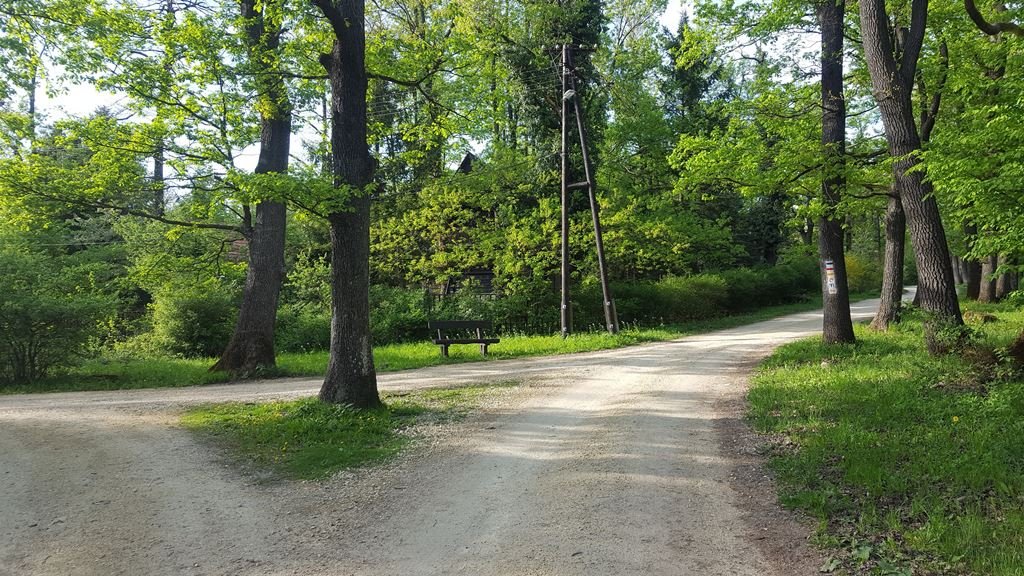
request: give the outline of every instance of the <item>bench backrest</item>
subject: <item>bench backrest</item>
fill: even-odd
[[[435,330],[491,330],[493,325],[492,321],[488,320],[433,320],[428,322],[428,329]]]

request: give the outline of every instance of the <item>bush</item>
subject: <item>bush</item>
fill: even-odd
[[[430,314],[433,307],[432,298],[424,289],[408,289],[375,285],[370,287],[371,329],[374,344],[378,345],[426,339],[428,335],[427,324],[428,318],[439,317]],[[314,304],[302,303],[283,304],[279,310],[276,332],[276,346],[279,352],[303,352],[329,349],[331,313],[328,301]],[[456,301],[465,303],[469,298],[461,296],[447,303],[452,318],[463,317],[477,317],[473,312],[457,311]],[[478,317],[488,318],[489,314]]]
[[[731,312],[741,311],[798,301],[819,290],[820,278],[816,259],[800,257],[771,267],[741,268],[721,272],[720,276],[725,280],[728,298],[724,305]]]
[[[154,338],[157,345],[164,352],[184,357],[213,357],[222,353],[232,334],[237,313],[234,295],[217,283],[210,281],[198,286],[183,288],[167,288],[157,294],[152,305]]]
[[[772,267],[754,268],[738,268],[717,273],[691,276],[670,276],[656,282],[613,283],[612,288],[620,322],[645,324],[674,323],[710,318],[761,307],[799,301],[818,290],[819,277],[815,262],[806,258]],[[580,289],[575,297],[575,326],[600,328],[604,323],[600,285],[592,283]]]
[[[881,289],[882,275],[882,271],[879,265],[875,261],[864,258],[860,256],[851,254],[846,256],[847,281],[850,292],[860,292],[877,291]]]
[[[668,277],[658,282],[657,288],[669,298],[664,307],[675,321],[682,321],[719,316],[725,314],[725,304],[728,299],[728,292],[725,279],[721,275],[704,274],[690,277]]]
[[[275,345],[277,352],[308,352],[329,349],[331,314],[329,308],[318,307],[293,304],[286,304],[279,307],[275,332]]]
[[[370,290],[371,320],[371,332],[375,344],[382,344],[425,339],[428,334],[427,326],[428,312],[431,306],[430,295],[424,289],[408,289],[379,286],[372,286]],[[465,317],[475,317],[471,312]]]
[[[760,300],[765,296],[762,292],[763,284],[757,271],[749,268],[738,268],[732,270],[724,271],[719,274],[726,286],[726,296],[725,307],[732,312],[745,311],[761,305]]]
[[[112,298],[100,292],[91,282],[95,266],[69,265],[64,259],[13,250],[2,250],[0,254],[0,382],[24,384],[44,378],[54,369],[72,365],[83,356],[91,340],[101,332],[101,320],[112,313],[114,303]]]

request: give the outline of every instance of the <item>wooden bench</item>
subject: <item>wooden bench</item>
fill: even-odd
[[[486,356],[489,345],[498,343],[500,339],[496,338],[485,337],[483,332],[492,330],[492,322],[483,320],[446,320],[442,321],[428,321],[428,329],[437,331],[433,343],[440,346],[443,358],[449,356],[448,349],[451,344],[479,344],[482,355]],[[453,332],[464,334],[473,332],[476,337],[452,337],[445,332]]]

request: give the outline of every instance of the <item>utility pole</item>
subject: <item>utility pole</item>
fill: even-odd
[[[572,73],[573,46],[566,44],[561,46],[562,82],[561,115],[561,155],[562,163],[561,186],[561,240],[562,262],[561,291],[561,327],[563,339],[572,331],[571,303],[569,297],[569,224],[568,209],[569,193],[571,189],[586,188],[588,192],[594,231],[605,318],[605,326],[609,333],[614,334],[619,330],[617,314],[608,281],[601,226],[593,170],[590,160],[583,112],[575,78]],[[581,150],[585,181],[570,183],[570,170],[568,158],[568,120],[570,101],[575,115]]]
[[[568,149],[568,123],[569,103],[566,95],[569,89],[570,75],[568,64],[568,45],[563,45],[561,52],[561,84],[562,88],[561,109],[561,279],[561,300],[560,315],[561,334],[564,339],[573,331],[571,303],[569,288],[570,268],[569,245],[569,172]]]

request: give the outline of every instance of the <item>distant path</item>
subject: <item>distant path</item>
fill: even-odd
[[[263,483],[226,466],[175,424],[180,407],[201,402],[287,398],[316,394],[320,380],[286,380],[188,388],[0,396],[0,575],[176,574],[585,575],[663,574],[782,575],[813,573],[820,562],[804,543],[805,529],[773,506],[773,494],[743,438],[746,432],[738,418],[748,370],[777,345],[821,330],[820,312],[795,315],[680,340],[584,354],[440,366],[379,376],[381,389],[394,390],[513,379],[526,382],[466,422],[435,434],[407,456],[380,468],[341,474],[326,483]],[[878,302],[868,301],[853,306],[856,318],[869,318]]]

